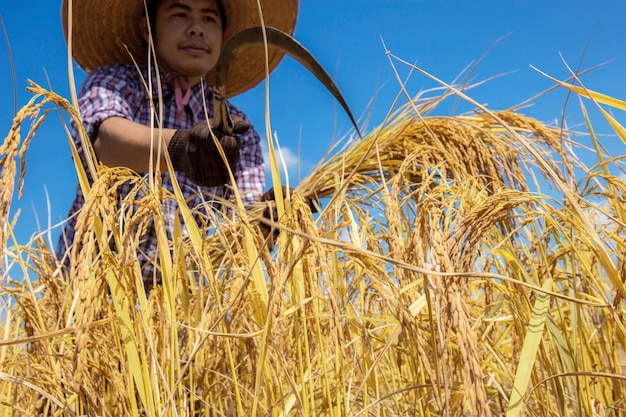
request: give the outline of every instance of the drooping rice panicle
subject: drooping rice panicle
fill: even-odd
[[[395,119],[333,153],[298,185],[274,228],[279,231],[274,250],[257,228],[264,205],[242,210],[241,202],[224,202],[225,212],[212,211],[204,224],[196,224],[188,211],[170,238],[158,227],[162,198],[180,198],[127,170],[102,167],[92,160],[95,179],[88,184],[84,168],[76,166],[87,200],[78,220],[78,241],[69,252],[70,268],[65,268],[40,237],[19,245],[12,236],[10,204],[18,179],[16,160],[24,153],[51,104],[76,117],[72,106],[54,94],[33,86],[34,99],[21,110],[0,150],[0,241],[4,266],[0,292],[7,307],[0,330],[0,417],[16,415],[75,416],[250,415],[294,416],[501,415],[620,415],[624,412],[626,335],[624,217],[623,202],[626,191],[621,156],[605,155],[589,120],[588,127],[598,153],[598,165],[587,168],[578,162],[568,133],[515,112],[477,110],[471,114],[435,117],[433,102],[418,101],[396,113]],[[150,221],[156,221],[160,257],[156,264],[167,281],[146,294],[135,249]],[[120,181],[132,181],[135,190],[122,200],[115,192]],[[320,198],[322,211],[314,216],[305,198]],[[32,115],[34,122],[23,142],[19,129]],[[12,266],[28,272],[24,281],[12,279]],[[546,195],[537,188],[540,178],[554,190]],[[620,103],[588,92],[610,104]]]

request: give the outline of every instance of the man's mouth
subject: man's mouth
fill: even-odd
[[[209,53],[211,52],[211,48],[205,43],[201,42],[185,42],[181,44],[180,43],[179,48],[186,51],[194,53]]]

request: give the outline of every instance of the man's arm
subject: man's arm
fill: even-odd
[[[174,170],[184,173],[195,184],[208,187],[223,186],[229,182],[229,168],[235,171],[240,156],[241,140],[235,135],[247,132],[249,126],[248,122],[235,118],[233,129],[235,136],[230,136],[218,131],[212,131],[206,122],[200,122],[191,129],[163,129],[164,145],[157,156],[159,130],[150,128],[124,118],[115,116],[105,119],[99,126],[94,143],[94,150],[99,160],[109,166],[124,166],[140,173],[148,171],[151,152],[151,142],[155,162],[159,161],[162,171],[166,170],[165,152],[169,153]],[[215,139],[219,142],[226,160],[224,160]]]
[[[145,172],[149,170],[149,163],[151,146],[153,142],[153,153],[156,157],[158,150],[158,141],[159,129],[153,129],[122,117],[111,117],[104,120],[99,126],[97,135],[93,142],[94,150],[99,160],[109,166],[120,166],[127,167],[137,172]],[[164,155],[164,151],[175,131],[174,129],[161,129],[165,142],[160,158],[161,170],[165,170],[166,163]],[[151,135],[155,135],[153,141]]]

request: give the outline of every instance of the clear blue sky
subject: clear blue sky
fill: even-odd
[[[563,60],[574,68],[578,67],[585,51],[583,69],[614,59],[606,66],[584,76],[583,81],[588,87],[626,100],[626,50],[624,44],[626,40],[626,2],[622,0],[525,0],[302,0],[296,36],[333,76],[357,117],[371,112],[370,129],[383,121],[400,89],[383,46],[383,41],[391,53],[411,62],[446,82],[451,82],[469,65],[494,46],[473,75],[473,81],[484,80],[497,75],[512,72],[470,92],[470,96],[494,110],[511,107],[552,86],[552,82],[531,69],[530,64],[562,80],[569,75]],[[287,57],[272,76],[270,84],[272,127],[284,147],[299,158],[303,174],[322,158],[330,144],[348,133],[351,125],[327,91],[298,64]],[[14,62],[17,81],[17,107],[23,106],[31,96],[25,90],[28,78],[46,86],[49,78],[53,91],[69,98],[66,50],[60,22],[60,0],[0,0],[0,14],[6,27]],[[64,218],[74,197],[76,181],[67,141],[56,114],[52,114],[36,135],[27,155],[27,172],[22,200],[13,200],[12,213],[22,209],[16,230],[20,243],[25,243],[35,231],[47,228],[48,216],[54,225]],[[0,128],[3,138],[8,133],[14,111],[13,80],[6,46],[2,41],[0,48]],[[560,118],[566,96],[562,89],[540,99],[523,112],[548,123]],[[235,98],[234,102],[248,113],[260,133],[264,135],[264,90],[262,86]],[[408,86],[410,95],[436,85],[420,74],[412,74]],[[577,100],[567,107],[569,124],[581,123]],[[396,61],[398,69],[404,78],[410,69]],[[84,73],[77,71],[77,84],[84,80]],[[45,188],[49,196],[50,208],[46,204]],[[616,146],[616,152],[624,153],[622,146]],[[55,244],[58,230],[51,233]],[[624,124],[623,114],[615,115]],[[35,211],[40,223],[37,227]]]

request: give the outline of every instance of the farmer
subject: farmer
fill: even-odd
[[[167,146],[160,158],[163,187],[172,191],[172,180],[166,168],[165,151],[169,154],[182,192],[191,209],[197,209],[207,202],[215,202],[229,197],[230,181],[228,169],[232,170],[244,203],[273,199],[272,190],[264,194],[265,180],[260,138],[244,113],[229,103],[227,107],[233,123],[233,134],[213,130],[226,155],[228,167],[218,152],[207,123],[213,116],[213,93],[211,86],[222,45],[232,36],[245,28],[261,24],[257,0],[146,0],[146,9],[143,0],[73,0],[71,20],[73,58],[88,74],[80,90],[78,101],[81,118],[98,160],[108,166],[127,167],[143,175],[149,170],[151,151],[157,152],[160,131]],[[252,88],[265,78],[265,50],[259,49],[246,49],[246,55],[230,66],[227,76],[227,96],[231,97]],[[298,0],[261,0],[263,23],[293,34],[297,16]],[[146,288],[159,283],[156,255],[157,241],[154,226],[150,226],[140,245],[138,254]],[[76,213],[85,202],[79,186],[76,197],[57,247],[57,256],[67,264],[67,250],[75,239]],[[171,238],[176,218],[180,211],[173,199],[165,199],[162,208],[167,232]],[[68,12],[69,0],[63,0],[63,23],[66,39],[69,31]],[[279,51],[269,51],[269,69],[274,69],[282,57]],[[148,65],[149,50],[148,45],[152,36],[157,65]],[[76,127],[72,125],[74,141],[80,153],[84,154]],[[130,184],[120,186],[121,199],[130,192]],[[150,80],[154,90],[151,96],[146,87]],[[160,117],[162,131],[156,124]],[[161,102],[163,113],[159,114]]]

